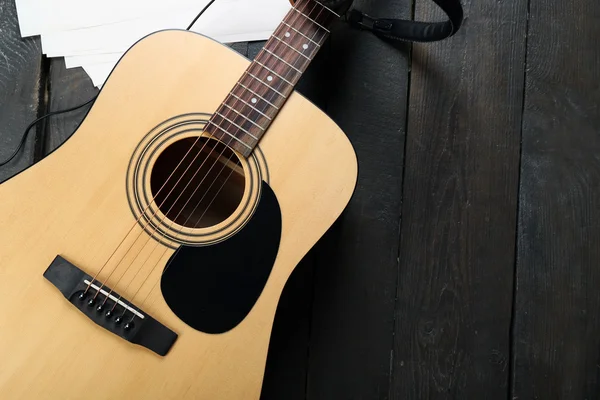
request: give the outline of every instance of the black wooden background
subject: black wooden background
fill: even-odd
[[[600,3],[596,0],[464,0],[465,24],[455,38],[436,44],[394,45],[340,24],[298,89],[324,110],[344,129],[356,148],[360,164],[358,188],[345,213],[294,272],[280,301],[270,347],[262,398],[267,399],[555,399],[600,399],[600,64]],[[39,39],[20,39],[13,0],[0,0],[0,160],[12,153],[25,127],[37,116],[84,102],[97,92],[81,69],[66,70],[63,61],[42,58]],[[72,133],[86,112],[82,110],[50,119],[31,136],[23,153],[10,165],[0,169],[0,181],[44,156]],[[355,0],[355,5],[369,14],[431,20],[443,17],[431,0]],[[242,43],[233,46],[251,59],[259,50],[261,43]]]

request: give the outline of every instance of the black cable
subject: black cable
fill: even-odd
[[[31,130],[36,124],[45,119],[51,116],[64,113],[70,112],[76,110],[85,106],[95,101],[98,95],[95,95],[93,98],[82,104],[67,109],[51,112],[40,117],[35,120],[26,128],[19,145],[8,159],[0,163],[0,167],[4,166],[14,159],[23,147],[29,134]]]
[[[98,94],[91,99],[84,103],[71,108],[57,111],[51,112],[40,117],[35,120],[26,128],[19,145],[10,157],[4,161],[0,163],[0,167],[4,166],[13,160],[17,155],[21,149],[22,149],[31,130],[36,124],[45,119],[51,116],[64,113],[70,112],[76,110],[85,106],[91,103],[96,100]],[[198,14],[186,29],[186,30],[190,30],[199,18],[216,0],[211,0]]]
[[[202,14],[217,0],[211,0],[199,13],[190,24],[190,25],[185,29],[189,31]]]

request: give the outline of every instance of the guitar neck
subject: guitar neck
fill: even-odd
[[[329,35],[329,27],[338,15],[315,0],[297,0],[263,48],[238,81],[206,126],[206,131],[246,157],[250,155],[289,96],[302,75]]]

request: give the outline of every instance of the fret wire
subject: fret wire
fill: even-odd
[[[284,21],[281,23],[287,26],[307,39],[318,47],[320,47],[320,45],[316,42],[298,30]]]
[[[242,131],[247,134],[251,137],[256,140],[260,140],[259,139],[244,128],[240,126],[234,122],[229,119],[225,116],[217,111],[216,110],[216,114],[220,116],[231,124],[235,126]]]
[[[282,94],[271,86],[267,84],[261,79],[258,78],[251,73],[250,74],[251,66],[245,71],[260,83],[267,87],[267,92],[263,94],[259,94],[258,92],[251,89],[240,82],[239,81],[239,85],[262,99],[272,106],[277,110],[280,109],[276,106],[270,101],[264,97],[269,93],[269,89],[281,95]],[[268,48],[269,43],[267,43],[260,52],[270,54],[274,57],[290,67],[294,70],[301,74],[303,72],[297,68],[293,65],[287,62],[287,61],[271,51]],[[293,84],[287,79],[282,76],[282,75],[263,64],[257,61],[260,59],[261,53],[255,57],[255,64],[261,66],[270,72],[274,74],[282,79],[286,82],[290,83],[290,85],[293,89],[294,84]],[[292,12],[290,11],[286,17],[287,18],[291,16]],[[282,96],[285,102],[288,96]],[[275,44],[274,50],[276,50],[277,44]],[[292,79],[293,81],[297,81],[297,79]],[[256,89],[260,92],[259,88]],[[295,75],[294,78],[298,78]]]
[[[289,28],[312,43],[319,49],[327,37],[327,33],[322,32],[318,30],[315,31],[312,37],[308,37],[307,34],[306,34],[292,26],[288,24],[284,21],[283,25],[287,26]],[[300,25],[298,28],[302,29]]]
[[[249,107],[253,109],[262,115],[270,121],[272,121],[272,118],[262,112],[253,106],[248,103],[244,100],[232,92],[230,92],[230,96],[231,95],[244,103]]]
[[[285,63],[293,67],[297,71],[303,73],[306,69],[312,60],[312,59],[307,56],[303,54],[303,58],[297,56],[293,60],[290,55],[288,62],[286,61]],[[293,74],[295,75],[291,79],[294,83],[289,83],[293,85],[297,82],[298,78],[297,74]],[[264,46],[266,50],[273,55],[277,55],[267,47],[270,44],[268,43]],[[278,50],[276,45],[280,43],[278,41],[274,47],[273,45],[273,50]],[[297,67],[290,65],[290,63],[294,64],[301,63]],[[285,53],[288,54],[296,54],[294,53]],[[271,71],[273,72],[277,74],[277,72]],[[313,48],[314,50],[314,45]]]
[[[294,48],[293,46],[289,45],[288,46],[292,48],[297,52],[307,58],[308,62],[306,66],[310,63],[316,54],[319,50],[320,46],[318,43],[315,43],[316,47],[314,45],[313,47],[308,55],[305,54]],[[287,44],[284,40],[276,36],[275,35],[277,32],[280,36],[282,31],[283,30],[279,31],[276,30],[273,37],[285,44]],[[293,39],[291,40],[296,39],[296,36],[295,36],[290,38]]]
[[[277,110],[279,110],[279,108],[267,100],[257,93],[256,93],[238,81],[237,84],[245,89],[251,93],[252,93],[259,97],[264,101],[273,107]]]
[[[313,2],[317,4],[323,8],[327,10],[337,17],[340,18],[341,16],[334,11],[332,9],[317,1],[312,0],[314,1]]]
[[[293,89],[297,80],[298,72],[294,70],[284,63],[278,60],[277,58],[266,52],[264,50],[256,56],[254,61],[257,66],[273,74],[281,79],[290,86],[287,87]],[[285,77],[291,73],[294,75],[287,78]],[[277,72],[276,69],[281,67],[281,71]],[[264,62],[257,61],[262,58]],[[272,67],[267,65],[272,64]],[[289,90],[287,93],[289,94]]]
[[[300,74],[302,74],[304,69],[306,68],[311,59],[294,48],[293,49],[309,61],[301,66],[302,70],[297,68],[297,67],[286,60],[278,55],[274,51],[277,51],[277,43],[282,42],[289,47],[291,47],[286,43],[280,40],[274,35],[275,39],[279,40],[279,42],[269,41],[264,47],[260,53],[267,53],[284,63]],[[255,62],[281,78],[288,82],[293,86],[295,83],[293,84],[277,72],[258,61],[260,58],[260,54],[255,58]],[[316,45],[317,49],[320,47],[320,44],[316,42],[312,39],[298,31],[290,25],[294,30],[298,32],[303,36]],[[302,23],[299,16],[297,16],[294,21],[290,21],[291,24],[298,22]],[[295,82],[297,82],[299,76],[296,75],[291,79]],[[273,51],[269,48],[270,44],[274,44]],[[291,16],[291,13],[289,13],[284,20]],[[311,12],[315,9],[315,6],[313,5]],[[317,35],[318,31],[317,30],[314,34],[315,37]],[[297,59],[292,63],[295,63],[299,60]],[[320,10],[318,15],[321,14]],[[287,23],[284,24],[289,25]]]
[[[285,59],[288,58],[282,54],[283,58],[276,54],[278,50],[278,44],[282,41],[278,42],[275,40],[269,40],[266,44],[261,51],[261,53],[267,53],[290,67],[301,75],[306,66],[310,63],[310,59],[306,62],[300,67],[302,69],[297,68],[294,64],[299,60],[297,59],[289,62]],[[288,22],[293,25],[298,23],[302,24],[302,20],[298,14],[292,14],[291,10],[284,20],[293,19]],[[294,84],[299,80],[299,76],[295,74],[290,80],[294,82]],[[290,70],[286,71],[280,73],[285,75],[289,74]],[[283,76],[267,67],[270,70],[278,75],[283,78]],[[260,53],[255,59],[257,61],[260,59],[261,55]],[[313,40],[307,37],[311,42],[315,42]],[[275,37],[277,39],[274,33],[271,38]],[[272,50],[268,47],[271,46]],[[266,63],[269,61],[266,59]],[[295,17],[291,16],[295,15]]]
[[[232,134],[217,124],[211,121],[209,121],[209,125],[210,125],[214,126],[227,134],[240,143],[247,147],[248,149],[253,150],[253,147],[250,146],[240,139],[238,138],[233,134]]]
[[[274,35],[273,37],[288,47],[292,49],[296,52],[304,57],[308,60],[311,61],[311,58],[308,57],[304,54],[280,38]]]
[[[286,64],[299,73],[302,74],[302,71],[298,69],[291,64],[286,61],[269,50],[268,50],[265,46],[264,51],[272,55],[281,61]]]
[[[331,23],[337,14],[334,11],[333,16],[330,10],[318,1],[306,2],[305,6],[300,5],[296,8],[300,14],[301,14],[307,19],[311,21],[321,28],[322,32],[318,29],[315,31],[314,36],[318,38],[318,34],[321,34],[321,38],[318,41],[322,43],[326,40],[327,36],[330,32],[326,26]],[[308,11],[308,7],[310,3],[314,4],[312,8]],[[321,19],[323,21],[318,21]]]
[[[289,81],[285,78],[276,72],[272,70],[260,62],[256,59],[255,58],[255,62],[263,68],[277,76],[290,85],[294,85],[295,84]]]
[[[238,111],[237,110],[226,103],[225,102],[221,104],[224,106],[225,106],[243,118],[257,127],[264,132],[266,130],[262,126],[258,124],[254,121],[246,116],[242,113]]]
[[[307,6],[311,3],[314,4],[310,11],[306,12],[308,7],[302,7],[301,2],[302,1],[298,1],[296,9],[302,13],[308,18],[312,20],[323,28],[323,29],[328,30],[324,25],[330,23],[334,17],[341,17],[337,13],[320,2],[318,1],[311,1],[304,4]],[[320,11],[315,15],[313,20],[310,14],[317,11],[317,6],[320,6]],[[323,17],[322,25],[318,21],[320,17]],[[321,13],[326,10],[325,14]]]
[[[266,83],[261,79],[257,77],[248,71],[245,72],[245,73],[264,85],[275,92],[279,95],[284,98],[288,97],[271,86]]]
[[[328,33],[330,33],[330,31],[326,28],[320,24],[316,21],[311,18],[297,9],[295,8],[293,8],[295,11],[302,15],[306,18],[311,21],[318,26],[324,30]]]
[[[290,45],[295,51],[307,58],[310,62],[318,52],[321,44],[326,40],[326,36],[322,37],[320,41],[322,43],[318,43],[313,40],[308,38],[304,35],[300,34],[300,36],[308,39],[316,45],[311,48],[310,54],[307,55],[302,52],[298,50],[293,46]],[[285,30],[282,25],[274,32],[273,37],[282,42],[286,44],[288,43],[286,41],[277,36],[278,34],[280,37]],[[289,36],[293,43],[299,36],[295,34],[294,36]]]
[[[246,134],[258,142],[266,129],[253,120],[261,119],[257,115],[264,116],[268,120],[267,127],[272,119],[267,114],[269,106],[275,109],[275,114],[280,108],[274,104],[283,104],[279,99],[266,100],[268,96],[281,96],[284,103],[287,98],[285,94],[292,90],[299,78],[320,48],[330,31],[317,21],[321,18],[323,12],[329,12],[339,17],[335,12],[317,1],[307,1],[305,5],[299,1],[296,5],[304,10],[293,7],[282,22],[279,29],[272,35],[273,40],[268,42],[261,52],[272,57],[287,66],[282,68],[281,64],[274,63],[267,58],[261,63],[259,54],[253,62],[259,69],[252,69],[252,64],[246,71],[247,79],[252,79],[258,82],[255,89],[251,89],[252,81],[244,81],[242,77],[236,84],[248,93],[240,92],[239,96],[231,90],[229,99],[222,103],[222,107],[215,114],[239,130],[237,134]],[[228,135],[251,151],[255,145],[251,146],[211,119],[209,126],[214,127]],[[260,108],[266,108],[263,112],[248,101],[244,100],[243,96],[249,96],[253,102],[256,102],[255,96],[265,102],[266,106],[259,104]],[[295,47],[301,45],[307,50],[307,45],[302,43],[300,36],[304,38],[314,45],[310,52],[305,53]],[[295,33],[289,41],[277,36],[277,32],[281,36],[286,27]],[[277,84],[273,83],[269,84],[262,78],[271,73],[280,79]],[[261,130],[255,135],[244,127],[246,120]],[[288,79],[283,76],[294,70],[294,76]],[[305,22],[314,24],[317,29],[306,27]],[[244,121],[240,120],[240,124],[233,121],[240,115]],[[294,66],[299,60],[304,60],[301,66]],[[263,91],[260,85],[265,86],[266,93],[258,94]],[[279,43],[283,43],[284,49],[277,47]],[[330,21],[329,16],[324,15],[326,21]],[[301,56],[292,57],[295,52]],[[289,86],[281,86],[282,81]],[[241,108],[235,104],[240,101]],[[259,114],[253,115],[251,109]],[[289,47],[293,52],[284,50]],[[244,104],[250,108],[244,109]],[[274,64],[270,68],[267,64]],[[309,7],[311,10],[305,13]],[[296,14],[296,18],[290,17]],[[307,29],[307,33],[301,32]],[[285,36],[290,37],[289,32]]]
[[[287,96],[280,92],[276,90],[266,83],[261,79],[254,77],[259,83],[266,87],[265,93],[260,93],[262,89],[258,86],[255,91],[250,88],[250,83],[246,89],[250,89],[254,93],[262,98],[270,104],[275,107],[275,103],[279,102],[279,99],[271,97],[268,101],[266,97],[270,94],[274,94],[268,91],[271,90],[283,98],[284,103],[287,97]],[[249,68],[244,73],[252,75],[249,71],[254,63],[252,63]],[[256,58],[260,57],[260,52],[259,54]],[[240,83],[242,80],[240,78]]]

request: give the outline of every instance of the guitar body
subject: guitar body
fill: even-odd
[[[299,94],[291,95],[250,157],[238,157],[240,167],[232,168],[238,183],[231,191],[235,201],[200,227],[186,227],[186,223],[149,201],[166,179],[159,169],[184,155],[190,141],[200,135],[208,114],[216,110],[250,62],[230,49],[203,36],[185,31],[163,31],[146,37],[129,50],[116,67],[81,126],[69,140],[47,158],[0,185],[0,399],[259,399],[273,319],[281,292],[294,267],[340,215],[352,195],[357,177],[356,155],[345,135],[331,120]],[[44,274],[57,255],[101,282],[178,335],[165,356],[125,340],[92,320],[73,305]],[[150,218],[141,217],[148,210],[154,210]]]

